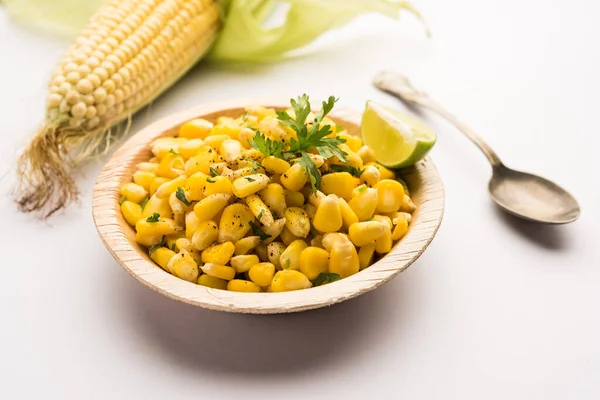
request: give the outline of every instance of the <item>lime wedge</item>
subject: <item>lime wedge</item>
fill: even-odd
[[[361,131],[363,142],[374,150],[378,163],[390,168],[400,168],[410,166],[423,159],[436,142],[437,134],[415,117],[376,103],[372,101],[368,101],[362,118]]]

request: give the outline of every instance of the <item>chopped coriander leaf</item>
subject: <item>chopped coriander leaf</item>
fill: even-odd
[[[150,247],[149,251],[149,255],[150,255],[155,251],[160,248],[165,244],[166,239],[167,238],[163,235],[159,244],[155,245],[151,247]]]
[[[312,160],[306,152],[302,152],[301,157],[299,160],[299,164],[303,167],[310,180],[312,191],[315,194],[320,187],[321,183],[321,175],[318,169]]]
[[[268,138],[262,133],[259,131],[257,131],[254,137],[247,142],[254,148],[258,150],[262,153],[269,156],[281,157],[284,146],[284,143],[279,141],[274,141]]]
[[[253,221],[249,221],[249,224],[255,236],[259,236],[261,241],[271,238],[271,235],[266,234],[263,230],[258,227]]]
[[[317,277],[313,282],[313,286],[319,286],[328,283],[340,280],[341,278],[339,274],[331,273],[320,273]]]
[[[258,220],[260,221],[264,213],[264,208],[263,211],[262,209],[257,217]]]
[[[185,205],[188,206],[191,204],[187,199],[183,190],[181,187],[178,187],[176,193],[176,198]]]
[[[251,159],[249,159],[248,162],[250,162],[252,165],[252,173],[256,173],[258,170],[262,168],[262,165],[256,161]]]
[[[127,199],[127,197],[126,196],[122,196],[119,201],[119,204],[122,205]]]
[[[206,181],[210,183],[215,183],[216,181],[216,180],[211,178],[207,178]]]
[[[210,169],[209,170],[212,177],[218,176],[220,175],[212,166],[208,168]]]
[[[256,179],[249,177],[245,177],[244,179],[250,182],[252,182],[256,181]]]
[[[158,213],[153,213],[152,216],[149,217],[145,220],[148,222],[158,222],[160,217],[160,214]]]
[[[176,250],[176,245],[174,241],[171,246],[171,250],[175,252]]]
[[[361,175],[364,171],[364,169],[361,170],[355,167],[344,165],[331,165],[331,169],[336,172],[347,172],[356,177],[360,177]]]
[[[146,205],[149,200],[149,198],[145,198],[147,199],[144,199],[140,205],[142,209],[142,211],[144,210]]]
[[[245,111],[242,116],[242,121],[245,121],[243,122],[247,121],[248,115],[248,111]]]
[[[169,151],[169,153],[177,155],[179,155],[179,153],[178,153],[173,149],[171,148]]]
[[[344,127],[340,125],[337,125],[336,128],[336,133],[339,133],[343,131],[344,129]]]
[[[289,269],[291,266],[291,260],[288,258],[287,260],[286,258],[285,269]]]

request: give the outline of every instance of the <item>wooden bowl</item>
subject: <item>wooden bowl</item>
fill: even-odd
[[[407,170],[403,175],[409,186],[411,196],[417,207],[408,232],[385,257],[357,274],[330,284],[310,289],[280,293],[241,293],[209,288],[182,280],[164,271],[149,258],[146,250],[136,243],[134,229],[124,220],[119,207],[120,187],[131,180],[137,164],[151,158],[150,144],[154,139],[164,136],[177,134],[181,124],[191,119],[201,117],[213,121],[219,116],[240,116],[245,106],[260,104],[278,108],[288,108],[285,104],[247,100],[220,103],[203,105],[165,118],[145,128],[130,139],[115,153],[100,173],[95,186],[93,196],[93,216],[100,237],[112,255],[126,271],[146,286],[164,295],[180,301],[205,308],[230,312],[263,314],[297,312],[331,305],[357,296],[378,287],[406,269],[422,254],[434,237],[442,220],[444,204],[444,189],[434,164],[428,158]],[[351,134],[359,135],[361,112],[342,110],[331,114],[333,120],[344,125]]]

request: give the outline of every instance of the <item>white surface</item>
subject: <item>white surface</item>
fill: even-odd
[[[17,213],[7,195],[13,181],[12,171],[1,181],[2,275],[0,282],[0,398],[95,399],[129,398],[304,399],[372,398],[393,399],[600,399],[600,255],[598,243],[600,221],[597,156],[600,142],[597,124],[600,62],[598,3],[581,0],[572,2],[473,0],[420,0],[417,4],[426,16],[435,35],[428,41],[410,16],[399,24],[369,16],[322,40],[307,57],[259,67],[201,66],[136,118],[135,129],[179,109],[204,101],[259,94],[288,98],[303,92],[322,98],[335,93],[343,105],[361,108],[369,97],[399,108],[399,103],[370,86],[370,78],[381,68],[403,71],[483,134],[509,165],[540,173],[562,184],[579,198],[584,214],[576,224],[559,227],[533,226],[504,216],[494,208],[485,191],[490,172],[485,160],[472,145],[444,122],[426,115],[441,137],[432,154],[447,187],[447,208],[441,230],[429,250],[410,269],[379,290],[329,309],[288,316],[255,317],[206,311],[172,301],[140,285],[115,263],[98,238],[91,217],[91,190],[101,164],[88,165],[79,181],[83,194],[81,204],[45,223]],[[41,121],[46,80],[67,43],[37,35],[11,23],[0,9],[0,110],[0,157],[2,174],[11,167],[16,151]]]

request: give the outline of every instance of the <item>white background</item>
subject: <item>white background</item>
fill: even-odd
[[[17,212],[8,195],[14,181],[12,161],[42,118],[46,82],[57,60],[69,43],[32,32],[12,23],[0,8],[0,174],[5,175],[0,183],[0,265],[0,398],[105,399],[119,398],[314,399],[363,398],[400,399],[600,399],[600,203],[598,169],[598,94],[600,90],[600,7],[593,1],[477,0],[420,0],[417,4],[431,26],[433,37],[426,40],[419,25],[407,14],[400,23],[371,15],[325,37],[304,57],[256,67],[201,65],[136,118],[134,130],[167,114],[205,101],[255,95],[287,98],[306,92],[319,99],[335,93],[343,106],[362,108],[368,98],[401,108],[400,103],[371,87],[370,78],[382,68],[401,71],[479,131],[510,165],[555,179],[579,199],[583,212],[581,219],[570,226],[546,227],[524,223],[500,214],[486,194],[490,170],[483,156],[453,128],[429,114],[423,115],[440,135],[432,155],[445,182],[447,199],[444,223],[430,248],[410,269],[376,291],[328,309],[285,316],[245,316],[206,311],[172,301],[140,285],[113,261],[97,236],[91,217],[91,190],[104,159],[86,166],[78,180],[83,193],[80,204],[44,223]]]

